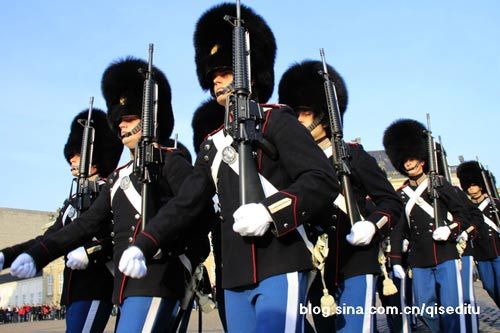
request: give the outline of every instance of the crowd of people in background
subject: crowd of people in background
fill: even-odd
[[[20,306],[14,306],[0,307],[0,324],[4,324],[13,323],[34,321],[49,320],[57,320],[64,319],[66,310],[65,306],[41,304],[37,304],[35,305],[31,304],[27,304]]]

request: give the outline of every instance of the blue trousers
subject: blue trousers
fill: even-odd
[[[113,304],[110,302],[95,300],[85,300],[81,301],[74,301],[67,307],[66,318],[66,333],[78,333],[87,332],[96,333],[103,332],[105,328],[112,310]]]
[[[479,272],[480,278],[483,284],[483,287],[494,301],[500,309],[500,257],[497,257],[494,259],[483,261],[477,261],[478,270]]]
[[[461,273],[463,292],[463,300],[465,306],[469,306],[475,310],[475,308],[477,305],[475,299],[473,281],[473,256],[464,256],[461,260],[462,265],[461,269]],[[476,313],[479,311],[474,311],[471,313],[465,314],[466,332],[474,333],[478,333],[478,327],[479,319]]]
[[[245,288],[229,289],[224,290],[227,325],[229,333],[291,332],[303,332],[304,318],[304,314],[300,314],[300,306],[306,304],[307,282],[308,275],[307,272],[294,272],[292,273],[282,274],[270,277],[261,281],[257,284]]]
[[[158,297],[140,296],[132,296],[125,298],[120,309],[120,316],[118,321],[116,333],[153,332],[166,332],[170,331],[171,327],[174,323],[176,314],[179,306],[179,302]]]
[[[414,305],[425,309],[421,316],[432,332],[460,333],[465,331],[465,319],[463,315],[455,313],[441,313],[431,312],[436,306],[449,307],[455,308],[463,305],[462,284],[457,260],[448,260],[436,266],[425,268],[413,268],[413,289],[415,300]]]
[[[364,309],[363,314],[357,314],[356,311],[341,311],[336,317],[335,325],[336,327],[336,332],[343,332],[347,333],[354,332],[359,332],[368,333],[374,331],[375,323],[375,315],[368,313],[375,304],[376,277],[371,274],[366,275],[360,275],[349,278],[343,281],[340,285],[335,294],[335,298],[338,306],[344,308],[355,309]]]

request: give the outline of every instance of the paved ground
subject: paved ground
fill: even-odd
[[[482,288],[481,284],[478,280],[475,285],[476,298],[480,307],[480,332],[488,333],[493,332],[497,333],[500,332],[500,311]],[[65,331],[65,325],[64,321],[53,320],[55,321],[48,321],[0,325],[0,333],[52,333]],[[208,314],[203,314],[203,332],[211,333],[222,332],[220,321],[215,310]],[[188,332],[193,333],[198,331],[198,313],[194,311],[189,325]],[[377,317],[377,324],[380,332],[388,332],[386,322],[383,316]],[[113,316],[107,326],[106,333],[112,333],[114,328],[115,320]],[[414,332],[429,332],[421,324]]]

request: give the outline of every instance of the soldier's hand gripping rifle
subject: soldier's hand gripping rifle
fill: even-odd
[[[239,193],[240,205],[251,203],[258,203],[265,197],[259,177],[256,164],[254,160],[254,148],[261,139],[262,135],[260,126],[263,118],[261,109],[258,103],[251,99],[250,44],[247,30],[242,26],[240,1],[236,0],[236,18],[225,15],[224,19],[233,25],[233,92],[228,98],[226,102],[225,127],[225,132],[232,136],[233,140],[238,143],[239,161]],[[230,150],[222,152],[224,154],[235,153]]]
[[[432,135],[430,118],[430,114],[427,114],[427,129],[425,132],[427,139],[428,158],[429,162],[428,167],[428,187],[427,189],[429,197],[432,201],[434,211],[434,215],[435,225],[437,229],[441,224],[439,220],[440,215],[439,210],[438,204],[439,194],[437,189],[442,186],[442,178],[440,178],[437,172],[437,159],[434,139]]]
[[[154,79],[153,68],[153,44],[149,44],[148,67],[146,71],[139,69],[145,76],[143,100],[141,121],[142,131],[141,137],[136,147],[134,154],[134,172],[142,183],[141,196],[141,204],[142,230],[150,217],[150,210],[154,208],[149,205],[153,201],[149,199],[150,184],[159,178],[163,161],[160,149],[156,141],[157,103],[157,85]]]
[[[350,179],[351,169],[349,160],[350,156],[343,138],[343,128],[341,122],[337,96],[335,87],[333,83],[330,79],[325,59],[324,50],[320,48],[320,54],[323,66],[323,70],[318,72],[324,78],[324,87],[329,116],[332,138],[333,164],[342,187],[342,192],[345,197],[347,212],[351,225],[358,221],[362,220],[354,195]]]
[[[491,184],[493,183],[492,179],[490,180],[488,176],[488,171],[484,169],[483,165],[479,162],[479,159],[476,155],[476,159],[479,167],[481,171],[482,178],[486,188],[486,193],[489,198],[495,218],[495,224],[498,228],[500,225],[500,221],[498,208],[496,203]]]
[[[90,175],[90,171],[92,163],[93,147],[95,135],[95,130],[91,125],[91,118],[92,114],[94,97],[90,97],[88,113],[88,117],[87,120],[77,120],[84,128],[82,136],[82,141],[78,176],[76,180],[76,187],[75,208],[78,217],[84,211],[90,207],[93,198],[92,197],[97,192],[97,188],[90,183],[88,179]]]

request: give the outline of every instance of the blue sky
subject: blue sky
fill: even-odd
[[[382,136],[386,127],[396,118],[409,117],[425,123],[425,113],[431,113],[434,134],[442,136],[451,164],[458,164],[458,154],[473,160],[476,155],[500,178],[500,155],[497,148],[500,100],[500,2],[494,0],[352,1],[313,0],[285,1],[254,0],[241,2],[252,7],[267,20],[275,34],[278,47],[275,71],[276,86],[282,74],[293,62],[305,59],[319,59],[319,47],[325,48],[327,61],[343,75],[349,90],[349,105],[345,118],[345,136],[349,139],[361,137],[366,150],[382,150]],[[1,157],[0,161],[1,207],[54,211],[68,195],[71,179],[69,168],[62,154],[72,117],[88,106],[89,96],[95,96],[95,107],[105,108],[100,89],[101,74],[111,61],[128,55],[147,58],[148,43],[155,43],[155,64],[166,73],[172,87],[175,128],[180,140],[192,148],[192,132],[190,124],[193,111],[208,95],[199,87],[195,71],[192,38],[195,23],[204,10],[219,2],[206,0],[160,1],[2,1],[0,5],[0,92],[2,123],[0,133]],[[277,102],[276,89],[272,100]],[[125,151],[122,161],[129,158]]]

